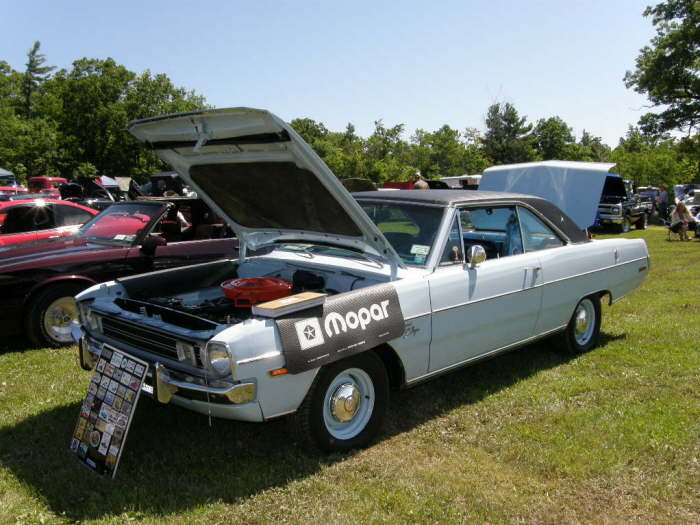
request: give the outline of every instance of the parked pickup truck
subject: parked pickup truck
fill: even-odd
[[[619,232],[629,232],[633,224],[636,229],[646,229],[650,212],[646,204],[635,198],[632,189],[632,181],[624,180],[618,175],[610,174],[606,178],[598,209],[599,214],[598,221],[601,226],[611,225]]]

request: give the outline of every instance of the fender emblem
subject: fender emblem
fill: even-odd
[[[408,321],[405,325],[404,333],[402,337],[405,338],[411,337],[416,335],[420,330],[420,329],[415,327],[412,322]]]

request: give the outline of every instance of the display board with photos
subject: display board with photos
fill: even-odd
[[[105,346],[102,350],[92,376],[70,444],[71,451],[75,452],[81,461],[100,474],[115,476],[127,435],[139,397],[142,385],[147,373],[148,367],[147,363],[121,351]]]

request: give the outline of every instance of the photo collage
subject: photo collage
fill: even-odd
[[[100,474],[107,474],[114,477],[124,445],[127,432],[131,422],[139,396],[142,384],[146,376],[148,368],[147,363],[119,351],[105,347],[94,370],[75,430],[70,445],[70,450],[76,453],[81,461]]]

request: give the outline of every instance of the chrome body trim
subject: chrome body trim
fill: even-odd
[[[528,290],[546,286],[552,284],[603,271],[613,268],[635,263],[647,259],[646,256],[621,263],[612,265],[570,276],[565,277],[529,287],[526,289]],[[473,301],[469,301],[434,310],[432,313],[436,313],[462,307],[503,297],[519,293],[525,290],[517,290],[509,292],[479,299]]]
[[[419,318],[427,316],[429,316],[433,313],[429,311],[428,312],[414,315],[412,316],[408,316],[404,317],[404,321],[408,321]]]
[[[563,325],[543,333],[505,346],[467,359],[417,377],[406,382],[406,386],[412,386],[415,384],[450,371],[476,361],[497,355],[497,354],[508,351],[554,334],[565,329],[568,325]]]
[[[646,261],[648,257],[640,257],[632,260],[610,265],[605,267],[571,276],[569,276],[547,282],[542,285],[557,283],[581,276],[587,275],[595,273],[617,267],[635,263],[641,261]]]
[[[243,365],[269,359],[283,355],[278,351],[272,351],[265,353],[258,356],[248,358],[236,361],[237,365]]]

